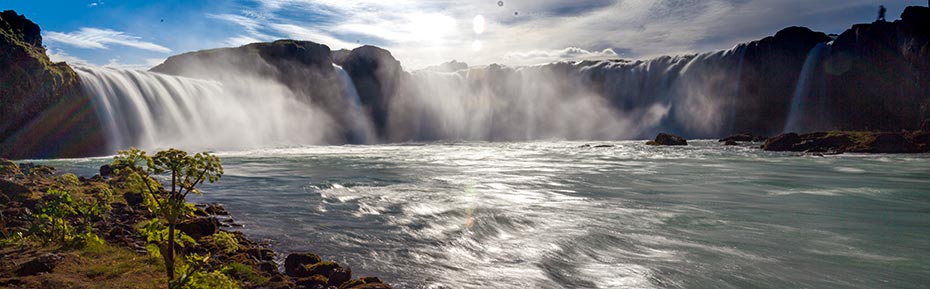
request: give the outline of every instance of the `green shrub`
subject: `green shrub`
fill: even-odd
[[[224,253],[233,253],[239,249],[239,245],[238,241],[234,235],[224,231],[220,231],[213,235],[214,242]]]
[[[264,276],[259,273],[255,271],[253,267],[240,263],[233,263],[227,265],[223,267],[220,271],[228,276],[232,277],[236,279],[251,283],[254,285],[261,285],[266,284],[269,280],[269,278]]]
[[[93,233],[92,222],[102,214],[103,209],[97,200],[76,199],[67,191],[49,188],[43,202],[38,205],[38,212],[33,232],[44,241],[57,243],[61,245],[87,245],[102,244],[103,240]]]
[[[188,282],[180,287],[184,289],[236,289],[240,288],[237,282],[225,274],[218,271],[213,271],[211,272],[196,272],[190,276]]]
[[[81,185],[82,182],[80,180],[75,174],[71,173],[67,173],[63,175],[62,174],[61,179],[64,184],[71,185]]]

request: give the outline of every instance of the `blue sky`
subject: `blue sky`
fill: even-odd
[[[502,6],[495,0],[299,0],[197,1],[165,0],[159,1],[3,0],[0,10],[13,9],[40,24],[50,55],[56,60],[126,68],[146,69],[159,63],[169,56],[190,51],[286,38],[316,41],[337,49],[369,44],[387,48],[410,70],[455,59],[474,65],[490,64],[527,65],[554,61],[593,58],[647,58],[662,55],[701,52],[728,48],[738,43],[770,36],[785,26],[800,25],[829,33],[838,33],[855,23],[870,22],[875,19],[878,5],[887,6],[889,20],[896,19],[907,5],[927,5],[927,1],[897,0],[599,0],[503,0]]]

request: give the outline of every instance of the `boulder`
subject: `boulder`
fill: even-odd
[[[656,137],[654,141],[647,142],[648,145],[667,146],[687,146],[687,141],[683,138],[679,136],[665,133],[659,133]]]
[[[140,193],[134,192],[127,192],[123,194],[123,196],[127,203],[127,205],[134,208],[140,208],[144,201],[144,197]]]
[[[866,144],[866,145],[871,153],[916,153],[920,152],[919,148],[901,133],[880,133],[874,137],[874,139]]]
[[[5,195],[11,199],[16,199],[17,197],[30,192],[29,188],[18,183],[10,181],[0,178],[0,193]]]
[[[736,146],[739,144],[736,141],[732,140],[727,140],[724,145],[727,146]]]
[[[23,174],[18,165],[9,160],[0,158],[0,177],[8,177]]]
[[[312,276],[299,278],[296,283],[302,288],[322,288],[326,287],[330,280],[326,277],[321,275],[314,275]]]
[[[325,261],[296,268],[294,274],[289,275],[300,278],[309,277],[315,275],[320,275],[325,276],[328,278],[338,270],[336,269],[343,269],[340,265],[334,262]]]
[[[51,253],[46,253],[37,257],[30,261],[23,264],[15,273],[19,276],[25,276],[36,275],[42,273],[47,273],[52,271],[60,262],[63,258],[62,256],[57,254]]]
[[[732,135],[728,137],[718,140],[720,142],[727,142],[731,141],[736,142],[763,142],[767,139],[765,137],[753,135],[753,134],[744,133],[740,134]]]
[[[319,255],[311,253],[292,253],[287,256],[284,263],[285,273],[289,276],[297,276],[299,269],[305,268],[305,266],[321,262],[321,259]]]
[[[799,135],[795,133],[787,133],[768,139],[762,147],[765,151],[792,151],[794,146],[802,141]]]
[[[207,214],[212,215],[228,216],[229,214],[228,212],[222,205],[218,204],[207,204],[204,206],[204,210]]]
[[[328,277],[329,280],[328,285],[331,286],[339,286],[347,281],[351,280],[351,269],[345,268],[334,268]]]
[[[206,236],[211,236],[217,232],[220,226],[219,222],[216,218],[210,217],[198,217],[181,223],[177,225],[177,229],[192,237],[196,240]]]
[[[101,177],[107,178],[112,176],[114,172],[114,168],[107,164],[103,165],[99,168],[99,173]]]

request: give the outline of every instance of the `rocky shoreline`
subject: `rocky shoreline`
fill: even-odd
[[[139,226],[154,217],[144,206],[142,196],[129,190],[127,181],[123,176],[113,175],[109,166],[101,167],[101,174],[88,178],[68,174],[56,175],[51,167],[28,164],[18,164],[0,158],[0,249],[0,287],[26,288],[160,288],[164,286],[164,269],[150,256],[149,243]],[[393,288],[376,277],[353,278],[351,269],[333,262],[324,261],[316,254],[304,252],[293,252],[284,259],[283,273],[276,261],[278,254],[263,244],[249,239],[242,233],[226,229],[235,225],[225,208],[216,204],[199,204],[194,207],[194,217],[179,225],[178,229],[193,239],[194,243],[183,248],[186,253],[207,257],[200,270],[207,272],[221,272],[236,282],[240,288],[325,288],[352,289]],[[89,231],[101,238],[103,244],[76,246],[52,245],[29,237],[35,233],[45,203],[50,202],[54,190],[71,192],[68,199],[92,201],[103,211],[91,220],[66,219],[68,223],[76,226],[82,221],[88,221]]]
[[[924,129],[918,131],[884,132],[852,131],[840,131],[816,132],[800,134],[796,133],[785,133],[770,138],[751,134],[738,134],[721,139],[718,141],[726,146],[732,146],[749,143],[754,144],[763,143],[757,147],[765,151],[782,152],[795,152],[825,154],[861,153],[896,154],[930,153],[930,130],[925,124]],[[665,133],[659,133],[655,140],[649,141],[645,144],[652,146],[686,146],[687,142],[683,137]]]

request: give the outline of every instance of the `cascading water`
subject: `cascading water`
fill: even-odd
[[[344,99],[348,107],[348,128],[349,130],[347,139],[348,143],[357,144],[371,144],[376,142],[377,140],[371,120],[365,112],[362,106],[359,94],[349,74],[341,67],[334,64],[333,67],[337,71],[342,87]]]
[[[251,148],[297,144],[325,144],[333,126],[326,114],[296,100],[288,90],[273,82],[256,80],[236,86],[214,82],[140,71],[80,66],[74,68],[82,81],[85,91],[90,95],[110,140],[111,151],[136,146],[145,149],[176,147],[192,150],[217,150]]]
[[[822,112],[816,111],[823,106],[818,103],[817,97],[820,93],[814,88],[818,72],[821,72],[823,67],[823,61],[829,52],[830,48],[829,44],[822,43],[812,48],[806,59],[794,92],[791,104],[789,116],[785,125],[784,132],[803,132],[816,129],[817,116]]]
[[[236,149],[288,145],[299,145],[451,140],[494,141],[559,140],[605,140],[649,138],[661,131],[680,134],[693,138],[714,137],[772,122],[772,117],[786,117],[788,108],[757,107],[754,101],[788,93],[760,93],[746,88],[774,73],[794,73],[801,62],[783,67],[784,72],[769,72],[772,65],[746,55],[751,46],[743,44],[728,50],[639,61],[620,60],[567,62],[516,68],[494,65],[456,70],[430,69],[415,71],[388,84],[396,93],[371,85],[371,79],[362,79],[365,86],[357,89],[350,73],[338,66],[278,71],[271,63],[260,66],[262,73],[235,68],[213,71],[206,65],[195,66],[197,76],[217,81],[206,81],[147,72],[88,67],[76,67],[111,139],[112,150],[128,147],[159,148],[175,146],[191,149]],[[814,68],[819,62],[822,46],[818,46],[807,59],[791,109],[790,123],[796,123]],[[758,133],[774,133],[782,128],[780,119],[772,130]],[[386,116],[376,122],[374,111],[383,111]]]

